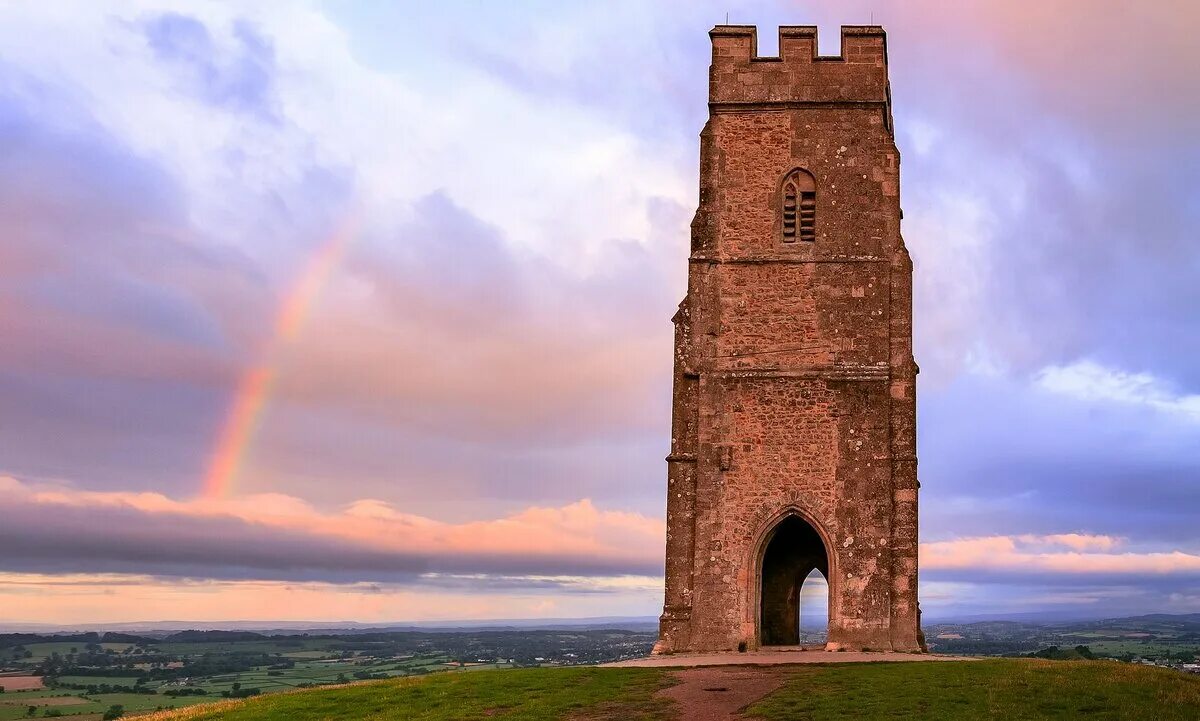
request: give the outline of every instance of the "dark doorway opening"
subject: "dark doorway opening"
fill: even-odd
[[[806,579],[815,570],[828,579],[828,556],[823,542],[814,528],[798,516],[789,516],[781,521],[773,531],[765,549],[761,565],[760,614],[760,637],[762,645],[778,645],[795,646],[801,644],[801,616],[802,594]],[[814,630],[810,620],[805,623],[805,631]],[[815,584],[818,580],[815,576],[809,584]]]

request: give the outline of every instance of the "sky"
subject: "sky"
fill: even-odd
[[[1200,128],[1200,47],[1191,36],[1200,8],[1189,2],[633,2],[258,3],[17,0],[0,6],[0,622],[75,623],[157,620],[351,620],[367,622],[656,615],[661,609],[673,311],[685,290],[688,226],[698,198],[698,134],[706,118],[708,29],[725,21],[760,26],[760,53],[774,53],[776,25],[817,24],[822,54],[838,54],[838,24],[882,23],[887,30],[906,241],[914,260],[921,511],[921,597],[925,618],[1038,612],[1085,616],[1200,611]]]

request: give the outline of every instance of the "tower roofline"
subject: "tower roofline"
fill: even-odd
[[[713,42],[715,58],[718,45],[728,48],[747,48],[745,59],[756,62],[777,62],[803,59],[829,61],[847,61],[847,38],[878,38],[866,44],[850,42],[852,51],[862,51],[877,45],[886,63],[886,32],[881,25],[844,25],[840,27],[840,46],[838,55],[820,55],[817,51],[818,27],[811,25],[779,26],[777,31],[779,42],[779,56],[759,56],[757,50],[757,25],[717,25],[708,33]],[[739,43],[719,43],[717,38],[742,39]]]
[[[759,56],[757,45],[757,27],[749,25],[718,25],[709,32],[712,45],[712,63],[710,67],[710,103],[727,104],[865,102],[878,103],[889,104],[886,34],[881,25],[850,25],[841,27],[839,54],[832,56],[818,55],[818,30],[816,26],[782,26],[778,28],[779,52],[778,56]]]

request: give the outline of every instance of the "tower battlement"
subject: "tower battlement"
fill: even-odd
[[[718,25],[709,32],[712,44],[712,63],[710,67],[710,103],[778,103],[889,102],[887,67],[886,34],[881,26],[841,26],[840,54],[836,56],[818,55],[816,26],[783,26],[779,28],[779,56],[761,56],[757,55],[757,27],[741,25]]]

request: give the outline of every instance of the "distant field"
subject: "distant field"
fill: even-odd
[[[330,642],[326,640],[306,638],[287,637],[280,639],[271,639],[259,641],[203,642],[168,642],[156,644],[155,649],[163,653],[177,655],[185,655],[205,653],[219,653],[228,652],[278,654],[286,655],[294,653],[317,650],[322,651],[322,655],[328,655]]]
[[[27,644],[25,647],[32,655],[27,662],[37,662],[45,659],[56,653],[62,656],[72,653],[82,653],[86,651],[84,642],[43,642]],[[104,643],[99,645],[106,650],[112,650],[117,653],[122,653],[132,645],[125,643]]]
[[[1087,642],[1088,647],[1096,654],[1103,654],[1117,657],[1126,654],[1132,654],[1136,656],[1165,657],[1168,653],[1177,654],[1186,651],[1195,653],[1195,647],[1184,647],[1153,642],[1144,642],[1136,640],[1122,641],[1108,640],[1106,641],[1091,641]]]
[[[63,714],[62,718],[72,721],[89,721],[94,718],[99,719],[101,714],[111,706],[117,704],[123,705],[127,712],[146,712],[158,709],[179,708],[199,703],[215,701],[214,697],[188,697],[177,699],[152,695],[130,694],[100,694],[83,698],[62,689],[0,694],[0,721],[14,721],[31,718],[26,713],[29,706],[37,707],[36,717],[41,719],[46,710],[53,709]]]
[[[78,684],[82,685],[99,684],[103,684],[129,686],[133,686],[137,681],[136,677],[116,675],[112,676],[79,676],[66,675],[58,677],[58,682],[66,684]]]
[[[43,683],[42,678],[38,676],[22,675],[14,675],[12,676],[0,676],[0,687],[9,692],[43,688]]]
[[[1053,661],[1004,659],[962,663],[883,663],[808,665],[778,670],[787,677],[784,687],[748,708],[747,717],[771,720],[802,719],[809,721],[920,719],[934,721],[1069,719],[1192,721],[1200,718],[1200,678],[1165,669],[1102,661]],[[492,718],[526,721],[583,720],[655,721],[678,718],[670,702],[654,693],[674,683],[670,669],[542,668],[446,674],[295,692],[152,715],[144,721],[302,721],[309,719],[440,721]]]
[[[143,687],[158,693],[136,694],[130,693],[86,694],[86,690],[65,688],[40,688],[41,678],[28,676],[0,677],[0,686],[11,684],[7,692],[0,695],[0,721],[14,721],[31,718],[25,714],[29,706],[37,707],[36,717],[41,718],[45,710],[52,708],[71,721],[89,721],[117,703],[124,706],[127,715],[165,709],[180,709],[221,700],[223,693],[233,691],[236,683],[243,689],[259,689],[263,695],[293,690],[303,685],[328,685],[354,681],[356,671],[398,677],[436,673],[455,673],[508,667],[506,664],[477,664],[461,667],[451,664],[445,655],[427,655],[382,662],[373,660],[364,665],[362,660],[296,660],[294,668],[272,670],[264,668],[208,677],[192,677],[186,684],[146,681]],[[58,677],[58,684],[134,687],[138,678],[118,673],[110,676],[94,675],[66,675]],[[168,692],[182,688],[203,689],[206,695],[171,696]],[[38,688],[19,690],[11,686],[38,683]]]

